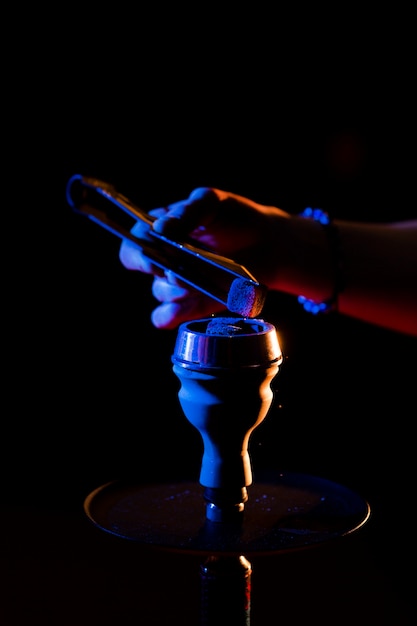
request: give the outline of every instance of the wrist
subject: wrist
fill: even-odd
[[[332,295],[334,286],[333,257],[330,249],[328,237],[323,224],[313,219],[307,219],[298,215],[288,215],[286,219],[277,217],[268,234],[269,245],[266,247],[271,248],[273,256],[272,267],[275,270],[271,288],[296,296],[301,294],[307,298],[320,302],[329,299]]]
[[[322,227],[322,234],[325,234],[327,242],[327,261],[323,276],[327,282],[330,277],[332,284],[331,290],[326,297],[308,296],[303,293],[298,296],[298,302],[303,306],[306,311],[314,314],[328,312],[338,309],[338,300],[340,291],[343,289],[340,263],[339,234],[337,229],[327,213],[319,209],[313,209],[308,206],[300,215],[300,217],[314,222]]]

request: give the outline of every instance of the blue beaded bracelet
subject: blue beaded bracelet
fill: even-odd
[[[306,311],[313,314],[324,313],[337,310],[338,300],[338,296],[341,290],[341,286],[339,266],[339,257],[337,231],[332,223],[328,214],[324,210],[308,207],[298,215],[303,218],[312,219],[323,225],[327,231],[334,262],[335,274],[334,291],[332,296],[328,299],[322,302],[318,302],[301,295],[298,297],[298,301]]]

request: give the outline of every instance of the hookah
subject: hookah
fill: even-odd
[[[252,555],[280,553],[307,548],[350,534],[363,526],[370,517],[370,505],[358,495],[342,485],[315,476],[279,471],[270,473],[266,480],[253,482],[249,445],[251,434],[267,415],[273,399],[272,382],[278,373],[283,359],[276,328],[260,317],[266,291],[245,268],[228,259],[156,235],[146,240],[135,240],[154,262],[177,273],[181,278],[224,304],[229,313],[222,317],[207,318],[183,323],[179,327],[172,356],[172,369],[180,383],[178,398],[185,417],[201,433],[203,451],[199,481],[137,485],[116,481],[100,486],[88,495],[84,503],[85,514],[96,527],[115,536],[159,549],[200,555],[200,626],[249,626],[251,622]],[[67,197],[72,208],[86,215],[118,236],[132,238],[128,231],[107,217],[109,203],[121,208],[132,217],[150,222],[150,218],[106,183],[77,175],[68,182]]]

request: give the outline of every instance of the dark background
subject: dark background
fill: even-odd
[[[151,277],[127,271],[118,260],[119,241],[70,210],[65,199],[65,183],[74,172],[102,178],[147,210],[186,197],[195,186],[217,186],[296,213],[308,206],[319,206],[337,218],[378,221],[415,218],[414,151],[413,41],[407,33],[410,16],[355,13],[293,17],[239,8],[239,12],[156,9],[155,13],[87,12],[70,7],[51,17],[37,13],[11,22],[10,56],[17,60],[7,69],[3,122],[4,203],[3,328],[2,501],[4,524],[2,626],[107,624],[166,623],[172,612],[195,624],[195,567],[179,556],[153,555],[144,568],[131,546],[114,544],[84,520],[83,500],[92,489],[110,480],[131,476],[147,482],[181,476],[198,478],[201,454],[200,438],[183,416],[177,402],[178,385],[170,366],[176,331],[157,331],[151,324]],[[263,316],[277,327],[286,360],[273,384],[276,396],[269,416],[251,437],[251,453],[255,468],[268,467],[304,472],[337,481],[358,492],[371,503],[372,517],[355,545],[304,557],[261,563],[254,611],[258,622],[298,624],[319,614],[323,624],[409,624],[414,612],[408,570],[413,543],[411,508],[414,494],[413,431],[416,339],[339,316],[311,317],[286,295],[270,293]],[[173,591],[172,564],[178,572]],[[283,592],[276,607],[276,586]]]

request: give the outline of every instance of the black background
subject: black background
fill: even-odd
[[[83,526],[83,500],[94,487],[124,476],[150,481],[186,475],[198,479],[201,441],[180,411],[176,397],[178,385],[170,366],[176,331],[157,331],[151,324],[151,278],[124,269],[118,259],[119,241],[70,210],[65,199],[65,183],[73,173],[97,176],[148,210],[185,197],[200,184],[226,189],[296,213],[306,206],[319,206],[334,216],[368,222],[415,218],[412,162],[415,101],[412,94],[412,41],[407,35],[407,16],[349,14],[293,17],[240,8],[238,12],[159,9],[154,13],[88,12],[64,8],[59,16],[28,15],[13,25],[8,73],[3,120],[4,205],[3,324],[2,498],[5,518],[5,581],[9,583],[2,625],[83,623],[81,613],[90,624],[139,623],[132,598],[136,594],[128,565],[123,583],[114,581],[103,551],[121,567],[132,558],[125,547],[101,546],[91,554],[93,544],[104,540]],[[251,437],[251,453],[255,468],[265,466],[305,472],[338,481],[362,494],[371,503],[372,515],[350,577],[342,552],[340,570],[330,556],[299,565],[312,575],[280,609],[290,625],[298,623],[330,602],[331,614],[322,615],[323,624],[364,624],[408,624],[410,585],[405,567],[412,545],[411,511],[414,477],[412,429],[414,415],[415,339],[340,316],[310,317],[288,296],[270,293],[263,316],[277,327],[286,361],[274,383],[275,397],[269,416]],[[40,554],[49,550],[49,532],[59,546],[77,545],[72,562],[50,560],[61,574],[50,594],[45,589],[53,578]],[[91,605],[84,586],[106,584],[115,598],[110,610],[103,598]],[[291,611],[298,594],[309,598],[312,608],[299,608],[301,621]],[[158,591],[145,609],[159,625]],[[335,568],[336,585],[325,591],[330,579],[327,568]],[[341,606],[347,602],[352,610],[345,615]],[[312,570],[324,577],[321,585]]]

